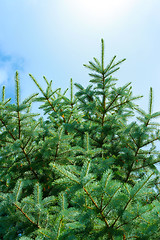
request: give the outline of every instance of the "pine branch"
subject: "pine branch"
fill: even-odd
[[[106,205],[102,208],[102,213],[104,211],[106,207],[107,207],[114,197],[116,193],[120,190],[121,187],[117,188],[116,190]],[[105,217],[109,214],[107,212],[107,215]]]
[[[38,228],[40,228],[36,223],[32,221],[29,217],[17,204],[18,203],[14,203],[14,204],[19,211],[27,218],[29,222],[36,226]]]
[[[155,162],[146,164],[139,167],[133,168],[132,171],[135,171],[140,169],[144,169],[144,168],[157,163],[160,163],[160,159],[156,161]]]
[[[125,101],[121,103],[116,105],[109,109],[110,110],[114,109],[118,107],[126,104],[127,103],[131,102],[131,100],[135,100],[142,97],[143,96],[138,96],[140,97],[136,97]]]
[[[149,114],[152,114],[152,110],[153,98],[153,93],[152,88],[150,88],[150,92],[149,105]]]
[[[8,132],[15,142],[17,140],[12,133],[7,127],[7,126],[3,120],[3,119],[0,118],[0,120],[1,122]]]
[[[129,167],[127,175],[125,181],[126,184],[128,180],[132,171],[133,171],[133,168],[135,161],[136,160],[134,159]],[[135,153],[135,159],[136,157],[137,155],[140,149],[141,148],[137,146],[137,149]]]
[[[2,91],[2,101],[4,104],[5,98],[5,86],[3,86]]]
[[[61,218],[58,229],[56,240],[58,240],[59,236],[60,236],[60,232],[63,220],[63,218]]]
[[[32,169],[31,164],[29,157],[26,152],[24,148],[24,147],[21,146],[22,151],[24,154],[29,165],[30,169],[34,175],[36,179],[39,179],[37,173]]]
[[[111,67],[116,57],[117,56],[114,56],[107,67],[105,68],[104,73],[105,74]]]
[[[107,220],[104,215],[102,210],[99,208],[97,204],[92,197],[88,192],[86,188],[83,187],[83,189],[88,196],[91,200],[92,202],[100,213],[102,217],[102,218],[104,221],[108,229],[110,228],[109,224],[108,224]],[[110,239],[114,240],[113,235],[112,237],[111,233],[108,233],[108,234],[110,238]]]
[[[148,181],[154,173],[155,172],[151,173],[149,177],[147,178],[146,179],[140,187],[141,188],[136,189],[138,190],[134,192],[136,193],[132,194],[134,195],[132,196],[131,197],[126,204],[123,209],[123,212],[127,209],[128,205],[129,205],[136,195]],[[120,217],[120,214],[115,220],[113,224],[112,225],[113,228],[114,226]]]
[[[43,78],[46,82],[48,86],[49,84],[49,83],[46,77],[44,75]]]
[[[110,110],[110,108],[113,104],[116,101],[119,95],[121,94],[118,93],[112,101],[112,102],[106,107],[106,112]],[[111,109],[115,108],[116,106],[112,107]],[[118,106],[118,105],[117,105]]]
[[[70,92],[70,96],[71,100],[70,98],[71,102],[71,108],[73,108],[73,82],[71,77],[70,82],[70,88],[71,90]]]
[[[29,75],[35,83],[46,99],[54,112],[58,112],[56,110],[49,99],[53,93],[49,96],[47,96],[43,90],[34,77],[30,74]],[[62,115],[62,117],[64,121],[65,123],[66,121],[64,115]],[[62,112],[62,109],[61,110]]]
[[[19,109],[20,99],[20,92],[19,79],[18,72],[16,72],[15,80],[16,84],[16,95],[17,107],[18,121],[19,136],[18,138],[21,139],[21,124],[20,113]]]
[[[106,111],[106,101],[105,88],[105,79],[103,74],[103,80],[102,78],[103,84],[103,101],[102,99],[103,105],[103,109],[102,122],[102,128],[104,124],[104,122]],[[101,135],[101,137],[102,137],[102,136]]]
[[[24,150],[25,149],[31,140],[32,138],[32,136],[30,136],[27,141],[24,145],[23,148],[24,146]],[[34,131],[40,123],[38,122],[34,127],[32,131]]]
[[[101,39],[101,62],[102,70],[104,73],[104,41],[105,40]]]
[[[68,178],[72,181],[78,183],[76,184],[80,184],[79,180],[75,175],[64,169],[59,165],[58,167],[58,165],[54,163],[55,164],[51,163],[50,165],[52,165],[50,166],[57,170],[62,174]]]

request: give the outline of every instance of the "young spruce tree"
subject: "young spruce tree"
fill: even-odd
[[[152,120],[160,116],[160,112],[152,113],[152,87],[150,91],[148,113],[141,109],[133,102],[139,98],[132,95],[132,88],[129,83],[121,87],[116,86],[116,79],[111,76],[119,69],[119,65],[126,59],[116,62],[114,56],[106,67],[104,60],[104,43],[101,39],[102,48],[100,61],[95,58],[86,66],[91,72],[90,85],[86,88],[79,84],[75,84],[77,91],[74,96],[73,91],[73,84],[71,78],[70,99],[66,95],[67,90],[62,94],[61,89],[53,90],[52,83],[44,77],[47,87],[44,91],[34,77],[30,75],[40,91],[43,95],[34,94],[21,102],[19,76],[17,72],[15,77],[16,89],[16,103],[11,105],[10,100],[5,98],[5,87],[3,87],[0,105],[0,239],[7,240],[17,239],[22,240],[29,240],[33,239],[40,240],[129,240],[155,240],[160,239],[160,203],[159,172],[155,164],[160,162],[160,154],[156,149],[156,142],[160,140],[159,124]],[[42,116],[37,120],[30,110],[31,106],[34,101],[44,102],[40,107],[47,116],[45,121]],[[133,116],[136,120],[132,121]]]

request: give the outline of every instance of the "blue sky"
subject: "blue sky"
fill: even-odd
[[[86,64],[95,57],[100,57],[101,43],[101,38],[103,38],[105,43],[105,54],[106,64],[115,55],[117,55],[117,60],[124,58],[128,59],[121,66],[121,68],[116,75],[119,79],[118,85],[122,85],[131,81],[135,95],[144,95],[143,99],[138,102],[147,111],[149,90],[152,85],[154,92],[154,110],[159,112],[160,108],[160,13],[160,0],[57,0],[0,0],[0,87],[6,84],[6,96],[14,98],[14,80],[15,70],[19,71],[21,82],[21,98],[23,99],[33,93],[38,91],[36,87],[28,75],[30,72],[44,88],[43,74],[49,80],[53,79],[53,85],[55,89],[60,87],[65,90],[69,85],[70,78],[86,87],[89,82],[88,70],[83,67],[84,62]]]

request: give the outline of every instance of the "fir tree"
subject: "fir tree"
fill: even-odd
[[[149,109],[147,113],[133,102],[142,96],[133,97],[131,83],[117,88],[116,80],[112,75],[118,70],[120,65],[125,59],[115,62],[116,56],[105,66],[104,59],[104,43],[102,38],[101,60],[95,58],[84,66],[90,70],[91,84],[85,88],[80,84],[74,84],[78,90],[74,95],[73,90],[73,83],[71,78],[70,97],[67,97],[67,90],[63,93],[60,89],[52,90],[52,82],[43,77],[48,87],[44,91],[35,78],[30,74],[42,95],[35,94],[20,102],[20,84],[18,71],[15,76],[16,90],[16,100],[14,105],[10,103],[11,99],[5,99],[5,86],[2,90],[2,99],[0,103],[0,226],[0,239],[9,240],[17,239],[24,240],[34,239],[39,240],[53,239],[58,240],[97,240],[126,240],[130,239],[149,240],[160,239],[160,228],[159,219],[160,205],[159,172],[156,166],[160,161],[160,155],[155,143],[160,140],[159,125],[154,119],[160,117],[160,112],[152,112],[152,88],[150,88],[149,103]],[[34,118],[38,115],[31,112],[31,104],[36,101],[44,102],[41,107],[47,116],[46,120],[42,117]],[[131,117],[137,117],[134,122]]]

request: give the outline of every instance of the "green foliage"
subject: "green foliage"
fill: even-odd
[[[18,72],[16,72],[16,99],[15,104],[11,104],[9,99],[5,99],[5,86],[2,90],[2,100],[0,104],[0,229],[0,239],[9,240],[15,239],[26,240],[34,239],[39,240],[53,239],[58,240],[104,240],[126,240],[130,239],[149,240],[160,239],[160,226],[159,222],[160,204],[159,172],[155,164],[160,162],[160,156],[155,143],[160,140],[159,123],[153,121],[160,116],[160,112],[154,113],[152,107],[153,92],[151,87],[149,98],[149,109],[147,113],[133,102],[142,96],[136,97],[132,95],[131,82],[121,87],[116,86],[116,79],[111,75],[118,70],[120,65],[125,59],[115,62],[116,56],[106,66],[104,62],[104,42],[102,38],[101,60],[94,58],[85,67],[92,71],[89,75],[93,78],[85,89],[81,84],[74,84],[78,90],[74,95],[73,90],[73,82],[71,78],[70,97],[67,96],[67,89],[63,94],[60,88],[55,90],[52,89],[52,82],[43,77],[47,85],[46,90],[42,88],[35,78],[30,74],[30,76],[37,86],[42,95],[35,94],[20,102],[20,85]],[[47,116],[45,121],[42,116],[35,120],[36,114],[31,113],[30,109],[33,102],[43,102],[40,107]],[[133,115],[137,120],[132,121]]]

